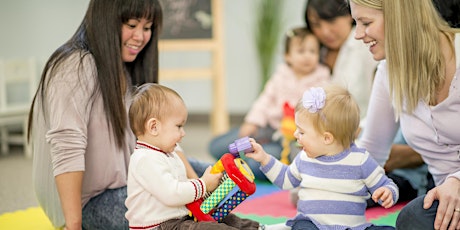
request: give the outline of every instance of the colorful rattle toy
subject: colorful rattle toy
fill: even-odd
[[[222,173],[224,174],[220,183],[216,190],[211,193],[208,193],[201,199],[186,205],[189,210],[196,221],[207,221],[222,222],[225,216],[227,215],[243,201],[255,192],[256,188],[254,181],[254,176],[251,170],[244,160],[240,158],[240,153],[246,153],[254,151],[248,137],[243,137],[230,144],[228,148],[230,153],[224,154],[212,168],[211,173]]]

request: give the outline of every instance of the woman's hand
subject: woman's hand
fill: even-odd
[[[438,206],[435,220],[434,225],[434,229],[447,230],[451,230],[460,229],[460,211],[455,211],[460,209],[460,180],[455,178],[448,178],[444,183],[434,188],[428,192],[424,200],[423,208],[427,209],[430,208],[434,200],[439,200],[439,206]]]

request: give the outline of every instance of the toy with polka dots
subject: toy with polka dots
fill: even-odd
[[[190,215],[194,217],[195,221],[209,221],[220,222],[235,208],[249,196],[255,192],[256,188],[254,181],[254,176],[251,170],[244,160],[239,156],[242,154],[253,152],[252,146],[249,141],[249,137],[244,137],[235,141],[228,146],[229,152],[223,155],[218,162],[214,164],[211,170],[211,173],[223,173],[222,179],[218,187],[212,192],[207,194],[201,199],[186,205],[190,211]]]

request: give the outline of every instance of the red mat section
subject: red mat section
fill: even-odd
[[[291,217],[295,216],[296,212],[296,208],[290,204],[289,197],[289,191],[279,191],[263,196],[257,197],[253,199],[244,201],[232,211],[244,214],[250,214],[262,216],[283,217]]]
[[[368,208],[366,211],[365,216],[366,214],[366,219],[369,220],[377,219],[390,214],[400,211],[407,203],[408,202],[402,202],[400,203],[399,203],[390,208],[386,209],[382,207],[376,207]]]
[[[282,217],[290,218],[295,216],[296,212],[296,208],[290,203],[289,195],[289,191],[278,191],[262,196],[260,196],[250,200],[247,200],[243,202],[232,211],[234,212],[248,215],[249,214],[261,216]],[[402,204],[397,204],[391,208],[387,209],[380,207],[376,207],[370,208],[366,210],[366,219],[368,220],[377,219],[381,217],[389,214],[394,213],[402,209],[406,203],[400,203]]]

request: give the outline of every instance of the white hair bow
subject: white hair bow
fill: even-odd
[[[313,87],[308,90],[304,92],[302,99],[302,103],[305,109],[306,108],[311,113],[315,113],[317,112],[324,107],[326,98],[326,94],[323,88],[319,87]]]

